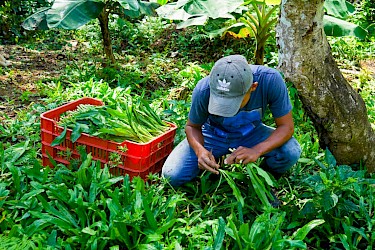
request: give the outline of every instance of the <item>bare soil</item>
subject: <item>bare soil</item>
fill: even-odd
[[[0,47],[0,53],[12,64],[6,69],[0,69],[0,121],[4,114],[10,117],[14,117],[16,115],[17,111],[25,107],[32,102],[37,102],[41,97],[39,92],[38,94],[38,83],[46,80],[60,76],[62,74],[66,64],[66,57],[59,51],[40,51],[28,49],[17,45],[4,45]]]

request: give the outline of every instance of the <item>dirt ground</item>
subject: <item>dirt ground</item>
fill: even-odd
[[[0,69],[0,114],[5,113],[10,117],[15,117],[17,110],[24,108],[31,102],[38,101],[41,97],[38,92],[38,82],[57,77],[62,74],[66,64],[66,57],[57,51],[38,51],[29,49],[15,45],[8,45],[4,46],[0,46],[0,53],[11,63],[6,71],[4,68]]]
[[[49,79],[58,77],[63,74],[68,59],[62,51],[40,51],[29,49],[16,45],[0,45],[0,52],[11,64],[7,70],[0,68],[0,121],[5,117],[4,113],[9,117],[15,117],[18,110],[22,109],[32,102],[40,101],[41,97],[38,91],[38,83],[44,82]],[[375,59],[361,62],[361,68],[367,70],[375,79]],[[356,78],[361,69],[355,69],[353,70],[342,70],[344,76],[350,81]]]

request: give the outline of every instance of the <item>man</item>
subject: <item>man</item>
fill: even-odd
[[[200,169],[209,171],[215,174],[219,174],[217,160],[224,155],[230,154],[225,160],[227,164],[240,163],[246,164],[257,161],[260,157],[264,157],[261,167],[272,174],[277,178],[291,168],[299,159],[301,151],[299,143],[292,136],[294,132],[294,125],[291,112],[292,107],[285,84],[281,76],[276,70],[262,66],[249,65],[244,57],[240,55],[231,55],[220,59],[216,62],[209,75],[198,82],[192,94],[192,102],[185,130],[187,138],[177,145],[165,162],[162,171],[163,176],[169,179],[171,185],[178,186],[190,181],[199,174]],[[276,122],[276,129],[264,125],[261,120],[268,106]],[[232,153],[229,148],[236,148]]]

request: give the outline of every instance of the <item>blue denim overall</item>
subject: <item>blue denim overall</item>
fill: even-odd
[[[243,138],[249,136],[256,126],[258,126],[261,122],[261,109],[257,109],[250,111],[242,111],[238,112],[235,116],[231,117],[212,117],[204,124],[203,131],[208,133],[213,134],[221,138],[232,139],[236,139]]]
[[[202,128],[202,133],[204,137],[204,146],[209,152],[210,150],[217,160],[222,156],[230,153],[229,148],[237,148],[241,146],[250,148],[267,139],[274,130],[274,128],[264,125],[261,121],[261,110],[257,109],[250,111],[241,111],[232,117],[215,117],[209,118]],[[199,174],[198,161],[196,154],[190,146],[186,138],[175,147],[164,164],[162,171],[163,177],[168,178],[172,186],[179,186],[191,180]],[[301,151],[299,143],[293,137],[283,145],[264,155],[263,156],[269,168],[275,173],[284,173],[292,167],[296,163],[300,156]],[[214,122],[220,121],[220,124]]]

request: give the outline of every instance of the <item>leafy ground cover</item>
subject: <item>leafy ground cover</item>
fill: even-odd
[[[364,170],[363,166],[338,165],[330,152],[319,149],[319,142],[311,122],[305,114],[294,88],[287,82],[294,108],[293,114],[296,127],[295,136],[303,148],[302,158],[292,170],[278,181],[256,169],[256,165],[240,166],[223,166],[220,177],[204,172],[195,180],[181,188],[173,188],[158,175],[151,175],[147,182],[134,178],[111,176],[108,168],[103,168],[82,150],[81,165],[68,167],[59,165],[52,169],[41,165],[40,114],[67,102],[85,96],[103,99],[111,92],[123,88],[134,95],[143,93],[163,118],[180,126],[174,142],[178,143],[184,136],[183,128],[189,108],[191,92],[198,80],[207,75],[214,61],[223,55],[239,53],[251,58],[253,42],[209,39],[193,29],[178,31],[159,19],[146,19],[136,24],[112,23],[117,64],[104,68],[98,29],[95,23],[75,32],[61,32],[53,38],[47,34],[38,40],[13,46],[3,45],[1,49],[12,64],[9,68],[0,68],[0,249],[80,249],[373,249],[375,244],[374,194],[375,178]],[[375,95],[374,41],[361,42],[353,39],[331,39],[332,50],[345,76],[354,88],[361,93],[366,103],[370,120],[375,127]],[[272,186],[283,205],[278,208],[269,207],[264,194]],[[277,65],[276,49],[271,42],[266,52],[266,63],[272,67]],[[264,186],[254,185],[258,179]]]

